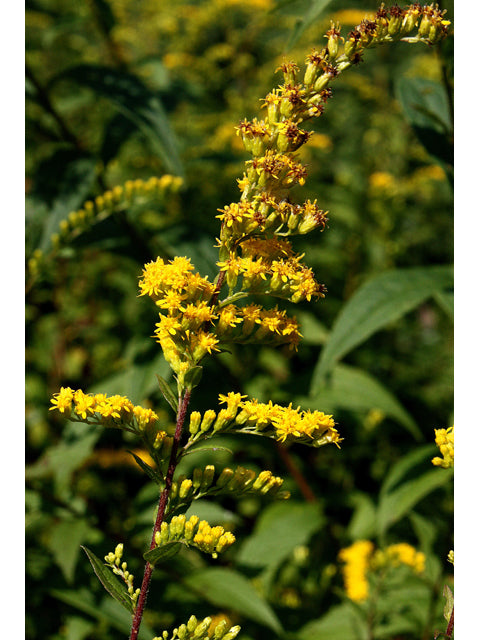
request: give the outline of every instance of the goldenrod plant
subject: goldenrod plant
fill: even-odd
[[[142,582],[136,580],[122,561],[124,546],[121,542],[101,561],[88,548],[84,548],[98,577],[107,590],[132,614],[130,640],[138,639],[154,567],[164,564],[184,547],[193,547],[216,558],[235,543],[234,533],[185,512],[198,498],[227,492],[234,497],[248,492],[287,498],[288,494],[279,490],[283,481],[265,470],[258,473],[244,468],[216,470],[213,464],[195,469],[190,477],[176,477],[176,470],[183,458],[222,434],[249,434],[271,438],[284,446],[299,443],[317,448],[343,441],[333,417],[327,411],[303,410],[297,406],[263,402],[228,389],[219,395],[219,407],[201,412],[195,409],[195,396],[208,379],[208,361],[236,344],[271,345],[297,350],[302,337],[298,321],[278,305],[278,301],[316,304],[328,291],[304,260],[305,255],[297,253],[290,238],[326,229],[328,218],[315,199],[295,204],[294,187],[304,186],[308,172],[298,153],[313,133],[303,127],[322,114],[332,95],[331,84],[346,70],[362,62],[368,49],[397,41],[435,45],[447,35],[449,23],[439,6],[414,4],[405,8],[380,6],[373,19],[366,19],[343,37],[340,24],[335,22],[307,57],[304,70],[288,58],[277,70],[283,73],[283,81],[264,98],[262,116],[240,122],[236,130],[251,157],[239,182],[240,199],[219,209],[218,274],[213,280],[201,275],[188,257],[158,258],[146,264],[139,282],[140,296],[150,296],[159,313],[154,336],[174,374],[175,387],[157,375],[161,392],[176,416],[174,433],[168,434],[154,410],[134,405],[126,396],[93,394],[63,386],[53,397],[52,408],[68,419],[106,428],[120,429],[139,438],[154,463],[150,464],[133,454],[140,467],[159,488],[160,496],[150,544],[144,555],[145,567]],[[341,552],[347,593],[354,600],[367,599],[366,569],[384,570],[386,566],[404,564],[421,573],[425,558],[408,545],[397,544],[375,552],[370,541],[359,541]],[[194,615],[171,632],[163,631],[155,639],[180,638],[235,638],[241,629],[222,620],[213,626],[210,616],[199,622]],[[105,193],[59,226],[63,235],[87,221],[88,213],[101,212],[123,197],[125,187]]]

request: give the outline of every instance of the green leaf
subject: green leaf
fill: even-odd
[[[443,614],[445,619],[449,622],[451,617],[452,612],[454,608],[454,597],[452,591],[448,585],[444,585],[443,594],[446,599]]]
[[[152,565],[156,565],[163,561],[172,557],[176,555],[181,549],[182,545],[185,546],[185,543],[181,541],[170,541],[160,546],[146,552],[143,557],[147,561]]]
[[[353,540],[364,539],[369,539],[375,536],[376,507],[371,498],[367,494],[359,492],[350,497],[350,502],[354,505],[355,510],[348,526],[347,532],[349,539]]]
[[[160,375],[156,374],[156,375],[162,395],[174,411],[176,415],[178,409],[178,400],[168,384]]]
[[[104,625],[109,625],[123,634],[127,637],[130,632],[132,620],[131,613],[126,611],[110,598],[106,598],[100,602],[94,600],[93,594],[90,591],[83,589],[77,591],[57,590],[54,589],[49,592],[53,597],[67,604],[99,621]],[[145,621],[143,621],[139,633],[138,640],[151,640],[155,634]]]
[[[377,331],[393,322],[439,291],[444,291],[453,287],[453,269],[449,266],[434,266],[430,267],[399,269],[386,272],[372,278],[362,285],[344,305],[335,322],[325,347],[314,371],[311,388],[314,393],[322,379],[342,357]]]
[[[132,455],[139,466],[147,475],[154,482],[159,485],[163,483],[163,478],[161,478],[156,470],[151,467],[146,463],[137,455],[128,449],[128,453]]]
[[[371,375],[357,368],[342,364],[338,364],[327,379],[320,379],[308,398],[301,397],[296,399],[298,403],[307,408],[316,409],[326,412],[338,409],[345,409],[353,411],[368,411],[372,409],[381,410],[385,415],[395,419],[411,433],[415,439],[421,440],[421,432],[411,416],[398,401],[393,394]]]
[[[331,608],[325,616],[310,621],[298,631],[297,636],[298,640],[311,640],[323,638],[334,640],[367,640],[369,637],[366,620],[355,608],[348,603],[346,603]]]
[[[448,100],[443,83],[420,77],[404,77],[399,78],[396,84],[396,94],[405,114],[407,120],[411,125],[420,141],[431,155],[442,163],[453,166],[453,139]]]
[[[98,95],[107,99],[126,117],[130,119],[145,136],[156,150],[164,163],[167,171],[183,177],[184,173],[178,150],[176,137],[171,127],[158,95],[152,91],[137,77],[127,72],[97,65],[84,64],[68,69],[60,74],[55,80],[68,79],[91,89]]]
[[[195,388],[200,382],[202,377],[203,371],[203,367],[199,366],[195,366],[187,371],[185,375],[184,380],[185,387],[191,390]]]
[[[67,218],[70,213],[79,209],[88,197],[96,176],[96,158],[70,150],[56,150],[58,151],[42,166],[41,173],[51,172],[55,177],[56,182],[52,196],[51,210],[46,221],[38,248],[45,253],[51,248],[51,238],[54,233],[58,233],[60,222]]]
[[[321,528],[324,522],[324,518],[319,511],[318,505],[299,503],[288,501],[288,503],[277,503],[270,505],[263,510],[258,520],[254,531],[242,545],[236,557],[236,562],[241,565],[256,567],[276,566],[289,556],[297,546],[307,544],[313,533]]]
[[[231,569],[214,567],[194,572],[185,578],[185,584],[195,592],[202,596],[205,600],[219,608],[225,608],[237,612],[243,616],[269,628],[278,634],[282,633],[282,627],[279,620],[270,606],[257,592],[249,581],[241,574]]]
[[[377,527],[378,533],[381,537],[390,526],[399,520],[405,515],[421,500],[436,489],[451,481],[453,474],[453,469],[446,469],[430,468],[426,466],[428,470],[423,473],[416,472],[412,478],[403,473],[401,477],[402,483],[397,482],[393,489],[391,477],[386,477],[387,490],[383,486],[380,495],[377,513]],[[395,465],[391,475],[397,475],[397,480],[401,481]],[[411,472],[412,466],[403,469]],[[428,460],[424,466],[429,465]]]
[[[80,547],[84,550],[99,580],[110,595],[125,608],[132,613],[134,612],[134,608],[133,603],[128,593],[126,585],[119,580],[112,572],[112,570],[108,567],[91,551],[86,546]]]
[[[86,520],[79,519],[69,520],[57,521],[53,526],[46,544],[56,561],[68,583],[72,583],[77,562],[81,546],[79,544],[85,540],[90,528]]]
[[[287,51],[291,49],[298,41],[305,30],[319,18],[324,11],[326,7],[330,4],[331,0],[311,0],[310,7],[304,14],[302,18],[298,18],[292,31],[286,48]]]

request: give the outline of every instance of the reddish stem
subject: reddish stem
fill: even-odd
[[[177,453],[189,402],[190,401],[191,391],[187,389],[178,407],[176,428],[165,482],[165,487],[161,494],[155,524],[153,529],[151,543],[149,549],[152,550],[155,546],[155,533],[159,531],[164,518],[168,498],[171,488],[174,474],[177,464]],[[146,562],[140,593],[136,606],[129,640],[137,640],[140,626],[147,598],[149,587],[154,566]]]
[[[454,610],[452,607],[452,610],[449,622],[447,627],[446,634],[447,638],[451,638],[452,636],[454,624]]]

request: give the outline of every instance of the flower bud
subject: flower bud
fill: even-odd
[[[200,427],[201,419],[201,413],[197,411],[192,411],[190,415],[190,417],[189,430],[190,434],[195,435],[198,431]]]

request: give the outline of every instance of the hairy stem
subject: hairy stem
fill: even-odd
[[[155,533],[159,531],[164,518],[167,503],[172,484],[174,474],[178,461],[177,455],[191,393],[191,390],[186,390],[179,404],[176,427],[167,473],[165,480],[165,487],[160,496],[159,504],[155,524],[153,529],[151,543],[149,549],[152,550],[155,546]],[[131,629],[130,640],[137,640],[140,626],[147,598],[149,588],[154,566],[147,561],[145,567],[144,574],[140,592],[136,607]]]

